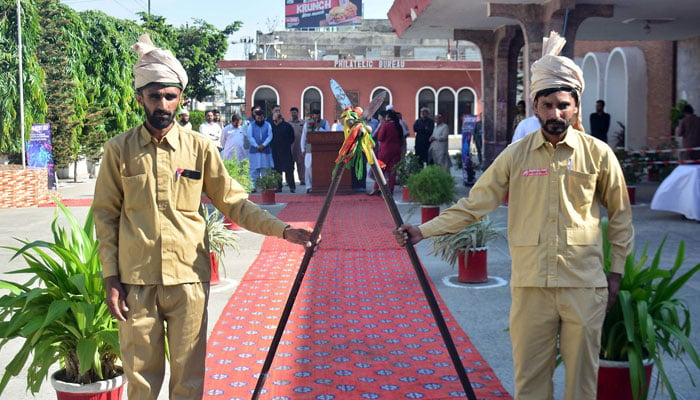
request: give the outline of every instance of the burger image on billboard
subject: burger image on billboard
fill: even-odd
[[[335,24],[344,22],[348,17],[346,8],[340,7],[333,7],[330,11],[328,15],[329,24],[330,23],[335,23]],[[348,3],[351,4],[353,3]]]
[[[357,6],[353,3],[348,1],[345,7],[346,13],[346,18],[348,19],[353,18],[357,16]]]

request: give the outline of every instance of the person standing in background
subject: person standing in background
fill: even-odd
[[[682,138],[683,140],[682,146],[685,148],[700,147],[700,117],[694,114],[694,109],[690,104],[686,104],[683,109],[684,116],[681,120],[678,127],[678,136]],[[700,163],[700,150],[694,150],[690,151],[686,151],[683,157],[684,161],[689,161],[695,163]]]
[[[610,115],[604,111],[605,106],[605,102],[602,100],[596,100],[596,112],[590,114],[589,119],[591,135],[607,143],[608,141],[608,133],[610,125]]]
[[[301,185],[305,185],[305,173],[304,158],[301,146],[301,139],[304,121],[299,118],[299,111],[297,107],[292,107],[290,110],[291,119],[287,121],[293,127],[295,138],[292,147],[293,163],[296,170]]]
[[[429,152],[429,161],[434,164],[441,166],[446,172],[450,173],[451,163],[448,151],[449,128],[443,120],[442,114],[437,114],[435,117],[435,123],[436,125],[432,135],[429,140],[430,141]]]
[[[199,132],[214,142],[218,145],[220,141],[222,130],[220,125],[214,121],[214,115],[213,111],[206,111],[205,116],[206,122],[201,124],[199,128]]]
[[[190,116],[188,110],[184,107],[182,107],[179,113],[179,118],[178,122],[180,126],[186,129],[192,129],[192,126],[189,120]]]
[[[220,147],[222,148],[221,156],[225,160],[231,160],[235,156],[238,161],[248,158],[247,151],[249,146],[246,131],[241,126],[241,117],[234,113],[231,119],[231,123],[223,129]]]
[[[291,193],[295,193],[296,186],[293,174],[293,170],[292,147],[295,139],[293,127],[284,120],[279,112],[272,114],[272,126],[273,138],[271,144],[272,153],[275,170],[284,176]],[[277,192],[282,192],[282,182],[280,181],[278,185]]]
[[[415,133],[415,151],[416,153],[424,164],[428,162],[428,150],[430,146],[430,138],[433,133],[435,125],[434,120],[429,118],[430,110],[426,107],[422,107],[420,110],[420,118],[415,121],[414,124],[413,129]]]
[[[270,168],[274,168],[274,164],[272,156],[272,152],[270,146],[273,136],[271,125],[265,119],[265,113],[261,108],[256,108],[253,113],[255,122],[249,125],[247,134],[250,145],[249,151],[250,171],[252,182],[254,187],[253,192],[256,192],[257,181],[265,169]]]
[[[311,111],[310,118],[305,122],[302,131],[301,146],[305,162],[305,174],[306,192],[310,193],[312,189],[312,160],[311,151],[312,151],[310,143],[308,143],[307,138],[309,132],[328,131],[330,130],[330,126],[328,122],[320,117],[320,110],[315,109]]]

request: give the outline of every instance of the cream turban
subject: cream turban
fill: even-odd
[[[139,89],[151,83],[156,83],[181,86],[184,91],[188,82],[187,74],[181,64],[169,50],[165,50],[155,47],[148,34],[144,34],[139,37],[138,42],[131,47],[138,53],[138,59],[133,69],[135,80],[135,88]]]
[[[549,38],[543,38],[543,56],[531,65],[531,73],[530,98],[534,101],[536,95],[539,91],[552,88],[565,87],[575,89],[578,93],[578,98],[580,102],[584,86],[583,72],[570,58],[558,55],[567,41],[555,32],[551,31]],[[583,126],[581,122],[580,105],[575,119],[571,125],[578,130],[583,130]]]

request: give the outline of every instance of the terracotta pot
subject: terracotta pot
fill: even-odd
[[[407,187],[402,187],[402,201],[405,202],[413,202],[413,201],[410,196],[410,193]]]
[[[629,400],[633,399],[632,390],[629,373],[629,362],[617,361],[600,360],[597,391],[597,400]],[[645,360],[644,365],[644,370],[646,382],[646,388],[648,392],[653,366],[653,362],[649,360]],[[642,389],[641,386],[639,389],[641,394]]]
[[[458,255],[458,281],[464,283],[483,283],[488,281],[487,268],[487,250],[486,246],[481,248],[473,249],[468,249],[466,256],[464,251],[460,251]]]
[[[275,194],[276,194],[275,190],[262,190],[261,193],[261,204],[274,204],[276,203],[275,198]]]
[[[429,221],[434,218],[438,216],[440,212],[440,207],[438,206],[425,205],[421,205],[421,222],[424,223]]]
[[[635,200],[636,194],[636,187],[634,186],[627,186],[628,198],[629,196],[630,204],[632,205],[636,204],[636,198]]]
[[[90,384],[80,384],[64,382],[55,378],[64,370],[60,370],[51,375],[51,384],[56,391],[58,400],[118,400],[122,399],[122,394],[126,378],[122,375],[116,377],[111,379],[97,382]]]
[[[210,285],[215,285],[220,283],[220,279],[218,269],[218,261],[215,254],[212,252],[210,252],[210,260],[211,272]]]

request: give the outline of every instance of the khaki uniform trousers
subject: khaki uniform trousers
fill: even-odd
[[[127,296],[126,300],[129,310],[126,315],[127,321],[119,324],[120,345],[127,383],[127,397],[131,400],[156,400],[163,384],[165,373],[165,339],[167,335],[170,367],[169,399],[173,400],[178,399],[201,399],[203,395],[207,332],[207,305],[209,293],[209,283],[190,283],[170,286],[156,285],[125,285]]]
[[[557,347],[557,335],[559,332],[559,348],[565,368],[565,400],[596,399],[598,366],[601,330],[605,315],[607,300],[607,288],[561,288],[513,287],[510,317],[510,333],[512,345],[515,379],[515,400],[540,400],[553,399],[553,387],[552,378],[555,366]]]

